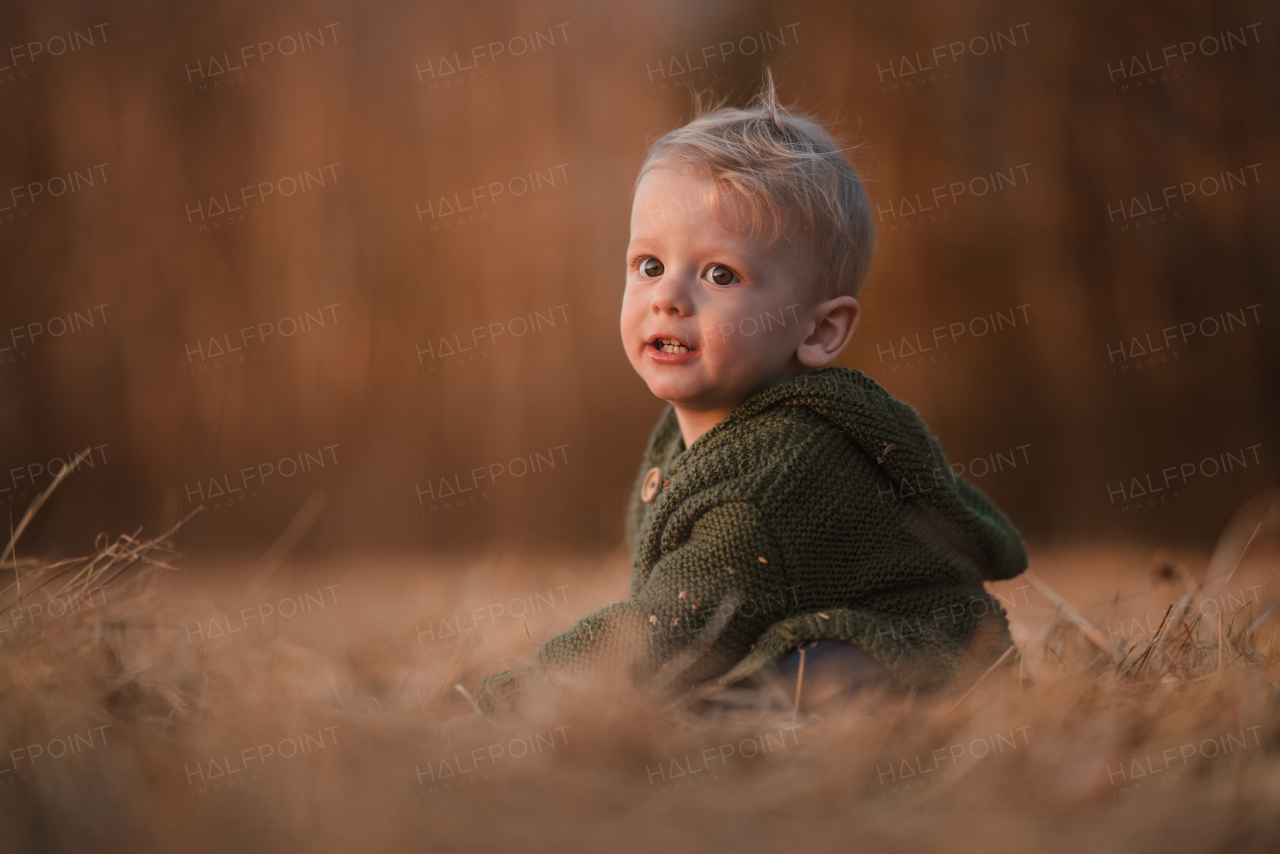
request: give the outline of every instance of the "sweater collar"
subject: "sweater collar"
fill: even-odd
[[[894,481],[918,478],[922,473],[947,472],[946,461],[928,429],[909,405],[895,398],[874,380],[857,370],[839,366],[832,366],[796,376],[761,390],[744,401],[727,416],[693,442],[689,449],[685,448],[673,406],[669,405],[667,415],[674,429],[666,458],[672,464],[691,449],[696,453],[722,434],[733,431],[740,425],[767,410],[779,407],[803,407],[813,410],[838,426],[881,466]]]
[[[809,405],[824,398],[834,401],[842,399],[849,400],[866,396],[860,389],[863,383],[870,384],[887,397],[888,393],[872,380],[857,370],[838,366],[832,366],[796,376],[760,390],[738,405],[732,412],[695,440],[691,447],[703,447],[709,440],[766,410],[778,406]],[[675,428],[674,446],[676,454],[684,452],[686,448],[673,405],[669,404],[667,414]]]

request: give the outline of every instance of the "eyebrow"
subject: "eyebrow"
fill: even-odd
[[[635,251],[641,248],[648,248],[657,251],[657,245],[661,239],[656,236],[641,234],[630,241],[627,246],[627,252]],[[708,255],[723,255],[737,257],[741,255],[739,250],[725,246],[717,245],[698,245],[693,248],[699,254]]]
[[[631,254],[633,252],[646,247],[653,239],[643,235],[628,242],[626,250],[627,254]]]

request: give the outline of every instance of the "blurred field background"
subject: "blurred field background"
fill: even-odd
[[[1280,776],[1274,605],[1280,602],[1274,488],[1280,421],[1280,340],[1274,330],[1278,274],[1276,8],[1266,3],[821,2],[317,3],[62,2],[0,5],[0,349],[0,498],[13,526],[78,450],[86,456],[30,521],[0,578],[0,817],[5,850],[457,850],[593,848],[811,850],[1274,850]],[[617,336],[631,187],[648,140],[689,118],[691,84],[746,102],[768,63],[786,100],[830,123],[866,180],[880,232],[858,337],[839,363],[865,371],[919,410],[956,466],[1005,510],[1032,546],[1032,574],[999,585],[1020,651],[964,697],[867,699],[821,716],[769,712],[705,717],[606,696],[559,698],[497,728],[475,717],[452,686],[529,659],[537,645],[625,591],[624,505],[646,437],[662,406],[630,370]],[[431,790],[421,772],[537,733],[555,746],[480,764],[483,779]],[[448,508],[439,482],[524,458],[533,468]],[[714,761],[692,788],[651,774],[753,738],[768,751]],[[911,214],[936,188],[999,173],[1009,182]],[[999,753],[963,756],[909,783],[902,766],[987,740]],[[445,201],[498,183],[465,217],[437,215]],[[1190,181],[1198,190],[1153,214],[1138,211]],[[259,480],[230,496],[210,494],[247,469]],[[445,353],[481,327],[493,337],[463,354]],[[1181,57],[1151,73],[1169,44]]]
[[[629,368],[616,332],[632,183],[648,139],[689,118],[688,81],[744,101],[758,85],[763,61],[776,69],[784,99],[825,119],[851,145],[879,215],[879,248],[864,297],[864,326],[840,363],[864,370],[919,409],[953,461],[988,473],[975,479],[1039,546],[1123,539],[1207,547],[1235,507],[1275,480],[1280,354],[1273,329],[1277,271],[1277,57],[1269,4],[959,3],[488,3],[483,5],[222,2],[8,4],[0,16],[11,54],[0,97],[11,130],[0,153],[3,186],[21,188],[0,229],[4,276],[0,381],[1,499],[18,513],[73,451],[100,446],[101,464],[68,481],[29,535],[31,545],[69,555],[86,551],[99,531],[163,530],[200,502],[198,482],[308,453],[332,460],[291,478],[274,475],[254,498],[196,519],[182,534],[190,549],[251,553],[272,543],[314,490],[326,493],[324,509],[297,547],[298,554],[479,547],[498,541],[541,548],[612,548],[639,453],[661,406]],[[1262,444],[1228,475],[1191,477],[1175,502],[1120,515],[1107,486]],[[449,513],[418,495],[434,480],[540,453],[561,465],[499,480],[486,498]],[[1178,218],[1116,235],[1118,205],[1229,170],[1247,185],[1176,202]],[[1120,93],[1136,58],[1209,37],[1232,48],[1173,62],[1169,81]],[[936,223],[904,215],[903,200],[999,171],[1018,183],[941,206]],[[1156,365],[1138,369],[1131,340],[1234,312],[1231,333],[1177,340]],[[421,210],[490,182],[513,186],[450,227]],[[247,221],[207,216],[211,203],[263,182],[282,189],[246,205]],[[24,189],[99,164],[107,182],[56,197]],[[439,343],[493,323],[496,337],[457,360]],[[263,324],[267,336],[226,357],[209,357],[213,345]],[[918,359],[904,354],[952,323],[973,328]],[[938,45],[944,58],[923,86],[903,65],[926,64]],[[56,36],[74,31],[98,39],[55,57]],[[78,332],[25,331],[69,314]],[[310,172],[309,189],[286,197],[285,177]],[[978,337],[997,312],[1017,325]],[[531,172],[542,173],[537,190],[513,197]],[[223,77],[210,64],[239,65],[247,68]]]

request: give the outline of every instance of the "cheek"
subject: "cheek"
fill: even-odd
[[[639,335],[639,331],[644,318],[643,306],[629,291],[623,298],[620,314],[619,328],[624,343],[629,343]]]
[[[717,338],[718,345],[715,349],[716,360],[728,369],[745,368],[753,364],[759,356],[757,348],[753,346],[753,340],[743,336],[734,328],[732,331],[726,330],[724,336]]]
[[[704,340],[710,343],[708,348],[724,353],[734,354],[750,350],[751,338],[742,334],[742,324],[738,312],[723,311],[718,313],[713,313],[703,319]]]
[[[769,363],[777,357],[779,352],[787,349],[787,342],[781,338],[782,332],[776,328],[766,331],[761,328],[755,316],[748,315],[742,318],[726,316],[704,327],[705,340],[709,342],[707,348],[709,353],[716,362],[731,370],[737,368],[750,371],[762,364]]]

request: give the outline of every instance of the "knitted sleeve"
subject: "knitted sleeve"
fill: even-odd
[[[780,552],[753,503],[733,502],[710,507],[693,522],[684,541],[669,548],[655,563],[635,598],[610,605],[580,619],[572,628],[544,644],[531,663],[484,678],[476,689],[477,702],[488,715],[516,705],[529,679],[550,671],[570,675],[598,666],[630,666],[636,681],[660,678],[675,690],[684,689],[725,672],[749,652],[752,642],[771,624],[786,617],[795,608],[795,593]]]

